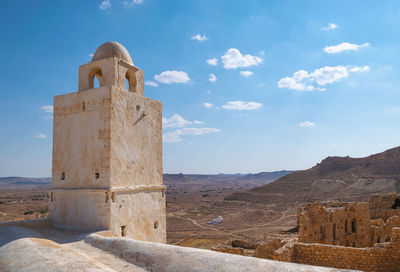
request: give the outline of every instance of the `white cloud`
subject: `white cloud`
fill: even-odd
[[[211,82],[215,82],[217,79],[217,77],[213,74],[209,74],[209,81]]]
[[[36,135],[35,134],[35,138],[44,139],[48,136],[44,135],[46,134],[40,133]]]
[[[211,91],[209,90],[206,91],[207,94],[211,94]]]
[[[350,69],[350,72],[358,72],[362,73],[370,71],[370,67],[369,66],[359,67],[356,66],[356,67]]]
[[[324,91],[327,89],[319,87],[328,84],[339,81],[344,78],[348,77],[350,73],[361,73],[366,72],[370,70],[369,66],[360,67],[356,66],[345,66],[341,65],[333,67],[327,66],[315,70],[314,72],[310,73],[304,70],[300,70],[294,73],[292,77],[286,77],[279,80],[278,84],[278,88],[286,88],[301,91],[311,91],[315,90]],[[314,83],[318,86],[313,85]]]
[[[177,114],[174,114],[172,117],[168,118],[163,117],[162,120],[162,124],[164,129],[168,128],[181,127],[192,124],[192,122],[186,120],[181,116]]]
[[[214,128],[209,128],[205,127],[207,128],[185,128],[176,130],[175,133],[177,133],[177,135],[202,135],[207,134],[220,132],[222,130]]]
[[[348,70],[345,66],[341,66],[331,67],[327,66],[316,70],[312,73],[310,75],[311,79],[312,77],[318,85],[325,85],[329,83],[332,83],[336,81],[340,81],[343,77],[344,78],[348,77]]]
[[[41,107],[42,110],[47,113],[53,113],[53,106],[51,105],[45,105]]]
[[[226,69],[234,69],[242,67],[247,67],[257,65],[262,63],[263,59],[259,57],[250,55],[248,54],[243,56],[239,50],[235,48],[230,48],[221,58],[221,60],[224,65],[223,67]]]
[[[337,25],[333,23],[329,23],[328,26],[320,28],[322,29],[320,30],[327,31],[331,31],[336,29],[337,27],[338,29],[338,25]]]
[[[222,130],[214,128],[209,128],[205,127],[207,128],[188,128],[178,129],[174,131],[165,133],[163,136],[163,142],[168,143],[172,143],[181,142],[182,140],[181,136],[188,135],[193,135],[198,136],[208,134],[218,133]]]
[[[198,136],[199,135],[215,133],[220,132],[220,129],[203,127],[185,127],[192,124],[201,126],[206,124],[202,121],[196,120],[192,122],[186,120],[178,114],[174,114],[171,118],[162,118],[163,127],[164,131],[166,129],[169,132],[164,132],[163,135],[163,142],[168,143],[181,142],[182,140],[181,136],[188,135],[194,135]],[[171,128],[175,130],[169,131]]]
[[[99,7],[100,9],[105,10],[111,7],[111,3],[110,0],[106,0],[102,1]]]
[[[154,79],[157,81],[165,84],[180,83],[187,83],[191,80],[190,79],[187,73],[182,71],[165,71],[156,76],[155,74]]]
[[[324,48],[324,52],[328,53],[329,54],[333,54],[340,53],[340,52],[352,50],[355,51],[361,48],[369,47],[370,45],[369,43],[359,44],[353,44],[346,42],[344,42],[334,46],[328,46]]]
[[[202,104],[207,108],[211,108],[215,105],[210,103],[205,102],[205,103]]]
[[[135,5],[139,5],[143,3],[145,1],[143,0],[131,0],[129,1],[123,1],[122,3],[125,8],[130,8],[134,6]]]
[[[315,123],[309,121],[306,121],[299,123],[299,126],[302,127],[314,127],[315,125]]]
[[[254,74],[253,73],[252,71],[240,71],[240,75],[244,77],[248,77]]]
[[[147,81],[143,84],[147,85],[145,86],[158,87],[158,83],[157,83],[153,81]]]
[[[192,35],[191,40],[196,40],[201,42],[202,41],[208,40],[208,39],[205,35],[197,34],[193,36]]]
[[[212,66],[217,66],[218,64],[218,59],[217,58],[214,58],[206,60],[207,63]]]
[[[256,110],[262,107],[263,104],[261,103],[253,102],[235,101],[231,101],[221,107],[224,109],[231,110]]]

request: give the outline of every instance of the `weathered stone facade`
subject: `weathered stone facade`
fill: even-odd
[[[316,243],[356,247],[369,247],[374,245],[374,243],[389,242],[392,240],[392,231],[393,227],[400,227],[400,195],[392,193],[387,195],[375,195],[370,198],[369,202],[354,203],[330,202],[309,204],[298,208],[299,242],[310,243]]]
[[[368,203],[351,203],[330,202],[326,203],[315,203],[306,205],[298,208],[299,238],[299,242],[312,243],[316,243],[347,246],[358,247],[366,247],[370,245],[369,240],[369,236],[370,218],[369,214]]]
[[[79,92],[54,97],[53,156],[52,187],[49,205],[50,217],[53,226],[80,231],[110,230],[114,236],[127,236],[135,239],[165,243],[166,239],[166,222],[165,189],[162,177],[162,103],[143,96],[143,72],[134,65],[126,49],[118,43],[108,42],[98,48],[90,63],[82,65],[79,70]],[[97,77],[100,87],[94,88],[94,82]]]

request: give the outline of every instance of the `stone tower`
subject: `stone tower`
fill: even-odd
[[[90,63],[79,66],[79,91],[54,97],[53,159],[52,172],[52,188],[50,192],[49,216],[54,227],[83,231],[110,230],[113,236],[126,236],[134,239],[165,243],[166,239],[166,225],[165,188],[162,175],[162,103],[143,96],[143,71],[134,66],[130,55],[123,46],[115,42],[107,42],[97,49]],[[94,81],[98,79],[99,87],[95,88]]]

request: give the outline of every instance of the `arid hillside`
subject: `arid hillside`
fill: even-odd
[[[228,201],[242,201],[255,203],[278,204],[282,207],[308,202],[331,200],[367,200],[371,194],[378,193],[400,192],[400,146],[381,153],[376,154],[363,158],[339,157],[329,157],[325,159],[320,163],[308,170],[294,172],[279,179],[273,182],[259,187],[253,188],[245,192],[236,192],[225,198]]]

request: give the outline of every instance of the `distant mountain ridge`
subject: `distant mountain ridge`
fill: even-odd
[[[51,184],[51,178],[34,178],[16,177],[0,177],[0,185],[3,186],[9,186],[28,185],[38,185],[47,186]]]
[[[266,172],[262,172],[255,174],[224,174],[210,175],[188,174],[164,174],[163,176],[165,185],[179,186],[179,183],[185,182],[189,184],[192,182],[198,182],[202,180],[209,182],[218,182],[231,181],[238,182],[246,180],[250,180],[254,182],[254,186],[257,186],[265,184],[292,172],[284,170],[282,171]],[[14,177],[0,177],[0,186],[20,186],[24,185],[51,186],[51,178],[36,178]]]
[[[298,203],[331,200],[366,200],[371,194],[378,193],[400,192],[400,147],[396,147],[377,154],[362,158],[340,157],[328,157],[315,166],[307,170],[294,172],[284,176],[271,183],[242,192],[234,193],[224,199],[230,201],[236,200],[240,201],[270,203]]]

